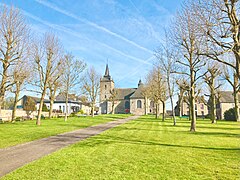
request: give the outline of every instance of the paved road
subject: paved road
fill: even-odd
[[[122,124],[134,119],[138,118],[140,116],[132,116],[125,119],[122,119],[94,126],[89,127],[84,129],[77,130],[42,139],[14,146],[8,148],[0,149],[0,177],[1,177],[14,170],[28,163],[38,159],[42,157],[58,150],[69,145],[73,144],[92,136],[99,134],[104,131]]]

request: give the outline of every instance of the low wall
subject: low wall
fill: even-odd
[[[1,117],[3,121],[10,121],[12,117],[12,110],[1,110],[1,112],[0,119]],[[27,116],[27,112],[23,110],[16,110],[16,117],[20,117]],[[35,118],[36,118],[38,112],[36,111],[35,111],[31,113],[30,116],[31,117],[34,119]],[[46,117],[47,117],[49,113],[47,112],[42,112],[42,114]],[[53,115],[54,117],[54,114]]]

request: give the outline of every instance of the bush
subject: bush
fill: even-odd
[[[236,121],[235,109],[234,108],[230,108],[230,109],[224,112],[224,119],[227,120],[232,121]]]
[[[76,117],[77,112],[76,114],[76,112],[72,112],[69,117]]]
[[[82,109],[76,114],[85,114],[83,110]]]
[[[44,102],[42,109],[43,112],[49,112],[49,110]]]

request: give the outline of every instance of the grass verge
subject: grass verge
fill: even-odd
[[[240,146],[239,148],[240,141],[239,136],[240,130],[239,125],[235,122],[218,122],[218,124],[211,124],[209,120],[198,120],[196,133],[189,132],[190,121],[185,120],[178,121],[176,127],[172,126],[172,120],[169,119],[164,122],[160,120],[156,120],[151,116],[142,116],[140,119],[132,121],[120,126],[116,127],[101,134],[90,138],[56,152],[27,165],[7,175],[2,179],[225,179],[233,180],[240,178]]]
[[[63,118],[59,118],[42,120],[41,122],[41,126],[36,126],[35,121],[26,121],[22,122],[8,123],[0,124],[0,138],[1,136],[0,144],[0,148],[2,148],[19,144],[50,136],[58,134],[65,132],[72,131],[78,129],[84,128],[102,123],[103,123],[117,119],[124,118],[128,117],[130,115],[124,114],[117,114],[115,115],[102,115],[96,116],[93,118],[88,116],[86,117],[70,117],[67,122],[64,122]]]

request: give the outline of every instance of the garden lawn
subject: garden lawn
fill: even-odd
[[[85,117],[69,117],[67,121],[65,123],[63,118],[48,119],[42,120],[41,121],[41,125],[37,126],[35,120],[31,120],[22,122],[8,123],[0,124],[0,148],[11,146],[22,143],[27,142],[46,137],[59,134],[65,132],[72,131],[78,129],[85,128],[90,126],[108,122],[114,120],[128,117],[130,115],[124,114],[119,114],[115,115],[102,115],[96,116],[93,118],[89,116]]]
[[[78,143],[62,149],[54,153],[29,164],[5,176],[3,179],[138,179],[219,179],[228,180],[240,179],[240,139],[239,135],[240,131],[239,124],[232,122],[221,121],[216,124],[211,124],[210,120],[197,120],[197,132],[193,133],[189,132],[190,122],[185,119],[179,120],[176,127],[172,126],[172,120],[169,119],[164,122],[160,120],[156,120],[151,116],[142,116],[140,119],[132,121],[120,126],[116,127],[101,134],[87,139]]]

